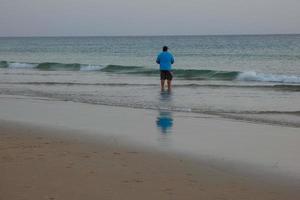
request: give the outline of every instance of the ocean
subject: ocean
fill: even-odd
[[[94,104],[156,110],[160,111],[163,119],[168,119],[172,112],[176,112],[200,114],[204,113],[218,116],[232,120],[240,120],[255,123],[263,123],[282,126],[300,127],[300,35],[223,35],[218,36],[159,36],[81,37],[0,37],[0,95],[22,96],[59,101],[69,101]],[[171,93],[160,92],[159,68],[155,62],[156,56],[166,44],[175,56],[173,89]],[[166,123],[173,123],[169,119]]]

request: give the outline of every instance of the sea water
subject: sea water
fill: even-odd
[[[165,113],[176,112],[205,113],[238,120],[284,126],[300,127],[300,35],[229,35],[225,36],[150,36],[111,37],[0,37],[0,95],[20,95],[30,97],[41,97],[56,100],[147,109],[161,110]],[[157,56],[163,45],[168,45],[175,58],[173,69],[174,76],[172,93],[167,94],[166,99],[160,91],[159,68],[155,62]]]

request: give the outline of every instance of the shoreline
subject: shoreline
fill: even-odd
[[[1,121],[0,126],[1,131],[0,138],[1,149],[0,156],[1,160],[0,169],[1,176],[0,183],[0,199],[69,199],[94,199],[98,198],[105,199],[195,199],[199,198],[210,199],[281,199],[294,199],[300,196],[299,188],[278,183],[258,182],[253,180],[249,177],[245,177],[218,170],[208,165],[202,165],[187,158],[153,151],[152,152],[131,146],[126,147],[115,141],[114,137],[102,137],[106,140],[90,141],[77,137],[84,133],[78,135],[71,130],[54,129],[13,122]]]
[[[21,97],[18,99],[14,96],[0,96],[0,119],[1,165],[1,177],[5,177],[0,184],[0,190],[11,191],[6,195],[13,195],[15,187],[19,189],[19,195],[27,190],[29,196],[24,199],[42,199],[41,194],[37,189],[39,184],[43,185],[42,191],[46,193],[57,184],[68,190],[78,186],[71,181],[85,180],[87,185],[81,185],[84,191],[78,191],[73,197],[70,191],[65,193],[56,189],[51,193],[60,195],[47,199],[75,199],[87,194],[86,198],[120,199],[125,192],[128,196],[124,199],[170,199],[193,199],[200,197],[207,199],[271,199],[294,199],[300,195],[299,187],[300,181],[297,170],[299,150],[298,145],[300,140],[297,128],[282,127],[241,122],[208,115],[192,115],[180,113],[169,113],[173,121],[173,126],[170,132],[163,132],[156,124],[161,113],[157,111],[132,109],[106,106],[87,105],[87,104]],[[96,185],[101,185],[111,192],[117,192],[120,196],[105,192],[101,193],[93,186],[93,191],[89,189],[89,184]],[[35,175],[35,169],[39,172],[34,188],[30,186],[32,179]],[[98,166],[104,166],[102,174],[94,173]],[[125,169],[126,180],[119,179],[124,176],[122,169]],[[77,167],[73,169],[69,162],[71,160]],[[63,178],[56,183],[55,176]],[[136,191],[141,185],[143,189],[140,193]],[[46,177],[42,174],[51,174],[54,176]],[[48,178],[52,179],[52,183],[48,185]],[[112,178],[109,186],[105,183]],[[11,198],[1,198],[8,199],[20,198],[15,196]],[[24,181],[28,184],[21,187]],[[162,191],[162,187],[166,187],[166,191]],[[55,165],[55,171],[50,165]],[[109,166],[116,166],[112,170]],[[70,173],[66,177],[63,173]],[[98,152],[96,157],[93,152]],[[173,187],[171,191],[169,185]]]

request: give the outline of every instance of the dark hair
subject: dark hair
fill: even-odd
[[[163,51],[168,51],[168,47],[167,46],[163,46]]]

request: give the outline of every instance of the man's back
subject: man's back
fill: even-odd
[[[164,51],[160,53],[157,57],[156,63],[160,64],[160,70],[171,70],[172,65],[174,62],[174,58],[172,54],[167,51]]]

